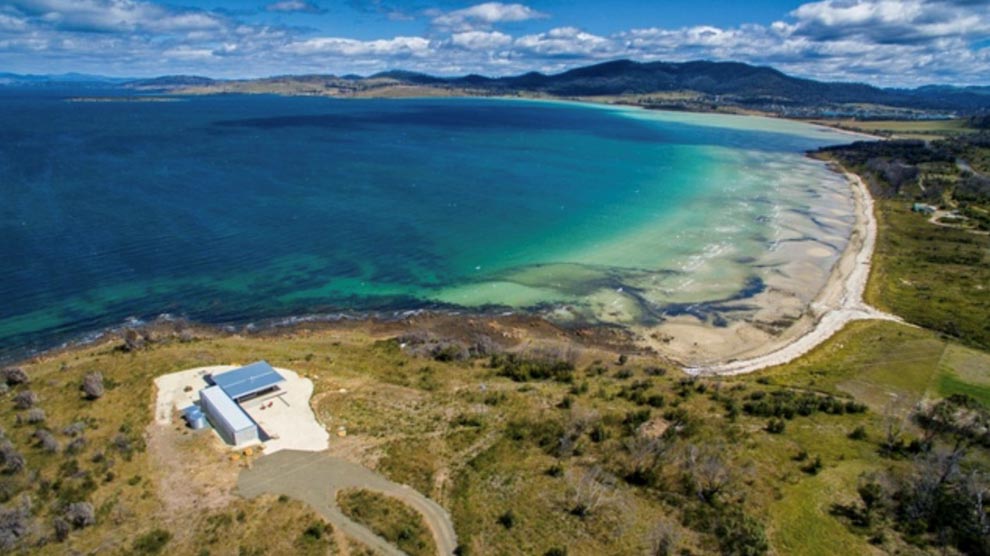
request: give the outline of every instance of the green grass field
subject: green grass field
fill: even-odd
[[[865,120],[840,119],[836,120],[814,120],[810,122],[842,129],[893,138],[899,138],[933,140],[961,133],[968,133],[976,131],[969,128],[965,119],[934,120],[877,120],[873,121]]]
[[[399,501],[384,495],[369,491],[352,489],[338,492],[337,501],[343,513],[352,519],[367,526],[372,530],[410,556],[433,556],[437,554],[437,549],[432,536],[422,517]]]
[[[878,238],[873,270],[866,294],[867,301],[883,309],[901,316],[914,324],[953,335],[974,346],[986,350],[990,347],[990,237],[932,225],[922,216],[911,212],[907,201],[877,200],[877,216],[881,231]]]

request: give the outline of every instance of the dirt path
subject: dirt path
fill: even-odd
[[[258,459],[251,468],[242,471],[238,479],[237,492],[244,497],[251,498],[267,493],[286,495],[308,503],[329,521],[336,528],[358,541],[386,555],[402,555],[401,551],[364,526],[350,519],[342,513],[336,501],[337,491],[349,488],[369,489],[399,499],[420,513],[433,534],[439,553],[445,556],[452,554],[457,546],[456,535],[449,514],[439,505],[408,486],[397,484],[362,466],[333,456],[326,452],[308,452],[283,450]]]
[[[874,213],[873,201],[866,186],[858,176],[845,172],[853,191],[856,210],[856,224],[845,252],[837,263],[826,286],[811,307],[816,317],[815,326],[807,333],[765,355],[726,363],[685,369],[687,373],[694,375],[736,375],[749,373],[790,362],[807,353],[830,338],[850,322],[857,320],[876,319],[903,322],[899,317],[878,310],[866,304],[863,297],[870,272],[872,257],[877,236],[877,223]]]

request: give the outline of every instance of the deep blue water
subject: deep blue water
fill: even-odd
[[[724,149],[796,154],[829,142],[820,135],[648,121],[613,111],[566,104],[485,100],[340,100],[262,96],[195,97],[173,102],[68,102],[58,94],[37,95],[6,91],[0,97],[0,355],[46,346],[134,318],[169,313],[205,322],[242,322],[301,313],[428,307],[450,301],[442,292],[543,263],[602,264],[598,259],[573,260],[602,241],[666,216],[724,180],[726,161],[716,154]],[[634,257],[626,266],[660,268],[648,258]]]

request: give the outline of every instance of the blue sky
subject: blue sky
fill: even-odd
[[[773,66],[791,74],[823,80],[862,81],[884,86],[912,86],[929,83],[990,84],[990,0],[820,0],[809,2],[777,0],[651,0],[490,2],[439,0],[0,0],[0,70],[24,73],[80,72],[122,76],[147,76],[182,73],[224,77],[251,77],[293,73],[368,73],[397,68],[447,75],[474,73],[504,75],[534,70],[551,72],[619,57],[645,61],[732,60]]]

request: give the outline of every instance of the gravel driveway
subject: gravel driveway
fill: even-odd
[[[247,498],[253,498],[266,493],[289,496],[307,503],[345,534],[386,555],[399,555],[403,553],[369,529],[344,515],[336,503],[336,495],[339,490],[351,488],[367,489],[397,498],[419,512],[432,532],[440,554],[445,556],[452,555],[457,545],[456,535],[449,514],[439,505],[408,486],[397,484],[362,466],[333,456],[326,452],[311,452],[283,450],[260,458],[250,468],[243,470],[238,478],[237,493]]]

